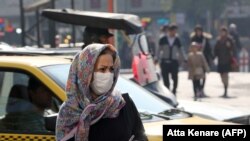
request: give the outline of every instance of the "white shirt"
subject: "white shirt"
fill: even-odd
[[[174,43],[176,37],[173,37],[168,36],[167,35],[169,44],[171,47]]]

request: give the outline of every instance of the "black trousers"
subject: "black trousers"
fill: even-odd
[[[193,84],[194,96],[197,97],[198,97],[198,93],[201,91],[203,86],[202,87],[203,84],[201,83],[203,83],[201,79],[197,80],[193,80]]]
[[[169,76],[171,75],[172,81],[173,79],[173,88],[172,92],[175,94],[176,94],[176,90],[178,85],[178,74],[179,64],[177,60],[173,60],[163,59],[162,58],[160,66],[164,84],[169,90],[170,86],[170,80]]]
[[[206,79],[206,78],[205,76],[202,80],[202,90],[204,90]]]

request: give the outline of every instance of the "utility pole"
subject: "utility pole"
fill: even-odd
[[[42,47],[41,43],[41,39],[40,34],[41,36],[40,31],[40,17],[39,8],[37,8],[36,11],[36,15],[37,29],[36,27],[37,31],[37,45],[39,48]]]
[[[113,2],[114,4],[113,0],[108,0],[108,12],[114,13],[112,12],[114,12],[113,9],[114,11],[113,4],[114,6]]]
[[[21,35],[21,44],[22,46],[26,46],[25,37],[26,37],[25,24],[24,10],[23,5],[23,0],[19,0],[20,12],[20,16],[21,30],[22,30]]]
[[[114,0],[108,0],[108,9],[107,7],[108,12],[113,13],[114,11]],[[115,45],[116,46],[117,45],[116,40],[117,40],[116,37],[117,37],[116,34],[117,34],[116,32],[114,37],[113,37],[109,40],[111,44]]]
[[[72,25],[72,38],[73,46],[75,47],[76,40],[75,27],[76,26]],[[71,8],[74,9],[75,9],[75,7],[74,0],[71,0]]]
[[[56,31],[55,22],[51,20],[49,20],[49,32],[48,30],[49,34],[49,40],[50,46],[51,48],[55,48],[56,46],[55,41]],[[55,7],[55,0],[51,0],[51,8],[54,9]]]

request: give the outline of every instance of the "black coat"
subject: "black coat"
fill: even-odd
[[[98,122],[91,126],[90,125],[89,137],[89,141],[127,141],[132,137],[130,136],[134,135],[134,139],[132,140],[141,141],[146,141],[148,140],[145,134],[144,133],[144,128],[138,112],[135,106],[135,105],[127,93],[122,95],[127,104],[121,109],[118,117],[116,118],[103,118],[98,121]],[[73,138],[69,140],[71,141],[75,140]]]

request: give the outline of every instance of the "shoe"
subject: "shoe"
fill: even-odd
[[[203,93],[201,92],[203,91],[198,91],[197,94],[197,98],[202,98]]]
[[[203,94],[202,93],[201,98],[208,98],[210,96],[205,95],[207,94]]]
[[[206,95],[202,89],[200,97],[203,98],[207,98],[210,97]]]

